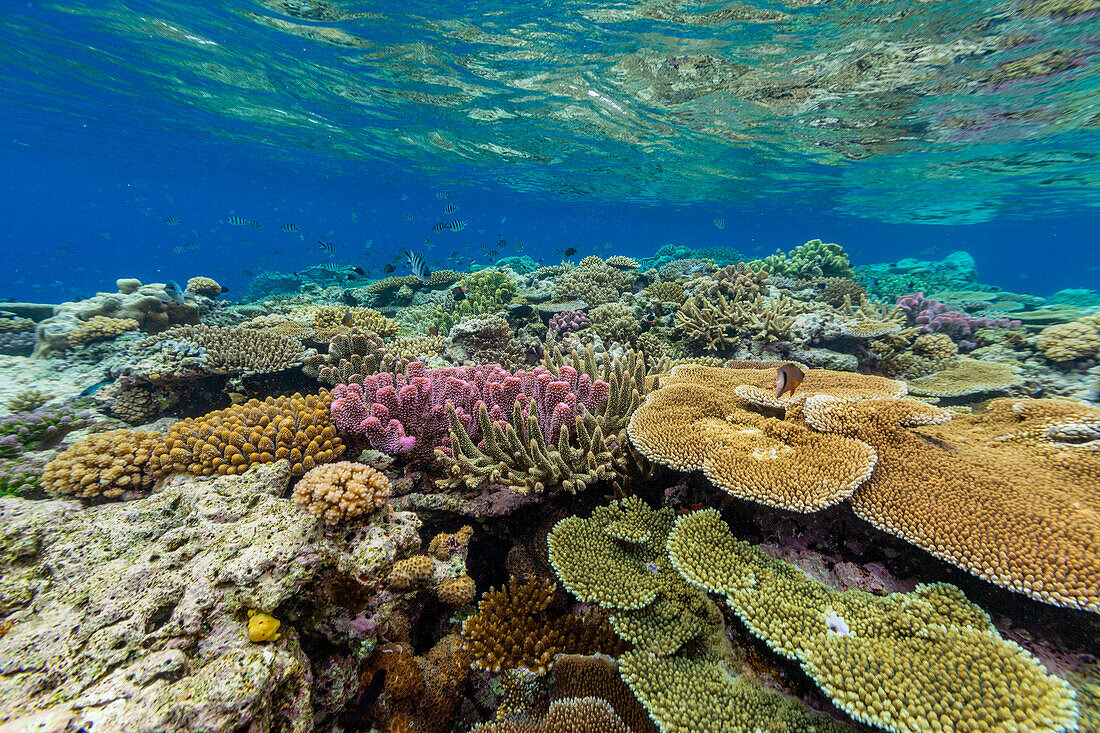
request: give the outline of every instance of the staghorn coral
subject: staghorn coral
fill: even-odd
[[[72,496],[83,499],[118,499],[124,492],[151,488],[154,482],[156,465],[153,455],[163,444],[163,435],[149,431],[133,431],[124,429],[95,434],[71,446],[47,464],[42,475],[41,488],[49,493]]]
[[[585,257],[578,266],[558,277],[554,285],[554,299],[560,301],[580,299],[592,306],[618,301],[621,294],[629,291],[634,284],[635,276],[632,272],[621,270],[604,263],[597,257]]]
[[[753,269],[747,264],[742,262],[735,265],[727,265],[710,274],[698,273],[685,285],[685,289],[708,300],[713,300],[720,295],[731,301],[753,300],[759,296],[767,295],[770,282],[769,273],[763,269]]]
[[[493,672],[524,667],[542,676],[552,667],[557,653],[588,654],[597,652],[618,653],[619,645],[605,623],[590,621],[571,614],[555,614],[548,610],[555,591],[555,584],[550,581],[521,581],[513,578],[499,590],[494,588],[483,594],[477,613],[467,618],[462,627],[464,646],[474,668]]]
[[[1036,346],[1046,359],[1055,362],[1065,362],[1077,359],[1093,357],[1100,351],[1100,330],[1085,322],[1074,321],[1067,323],[1051,325],[1041,330],[1036,340]]]
[[[850,402],[818,396],[807,399],[804,411],[808,423],[816,429],[856,439],[873,448],[879,458],[869,478],[849,499],[854,511],[870,523],[988,581],[1051,604],[1100,612],[1100,457],[1100,409],[1070,400],[994,399],[986,411],[954,416],[922,403],[891,399]]]
[[[1022,383],[1020,368],[1012,363],[981,361],[964,357],[955,361],[941,370],[907,381],[908,391],[914,395],[934,397],[956,397],[987,392],[1003,391]]]
[[[813,239],[793,249],[788,255],[779,250],[762,261],[753,261],[750,265],[758,267],[770,274],[800,279],[840,277],[852,279],[854,275],[849,259],[841,246],[833,243],[824,243],[819,239]]]
[[[140,327],[135,319],[120,319],[103,316],[95,316],[85,321],[82,321],[78,327],[70,333],[68,338],[70,346],[82,346],[93,342],[112,339],[128,331],[136,330]]]
[[[187,282],[186,291],[191,293],[208,297],[215,298],[225,292],[224,288],[212,278],[201,276],[191,277]]]
[[[733,319],[734,308],[723,296],[719,296],[714,302],[699,298],[684,302],[676,313],[676,325],[683,335],[683,341],[696,347],[705,352],[718,353],[735,349],[739,342],[736,325]]]
[[[345,461],[340,461],[315,467],[305,473],[295,486],[292,496],[292,500],[329,524],[333,524],[368,515],[385,505],[391,494],[392,486],[384,474],[369,466]]]
[[[132,352],[140,358],[161,358],[183,365],[194,364],[208,373],[247,376],[273,373],[291,369],[302,364],[306,352],[297,338],[271,331],[248,328],[198,325],[194,326],[178,326],[138,342],[132,348]]]
[[[196,418],[188,418],[173,425],[154,455],[158,474],[185,472],[200,475],[241,474],[251,466],[286,459],[290,462],[292,474],[300,476],[318,465],[334,461],[343,454],[345,447],[338,435],[329,415],[330,395],[323,390],[319,395],[267,397],[262,403],[256,399]]]
[[[775,559],[732,536],[716,510],[708,509],[679,518],[666,543],[672,563],[687,580],[710,593],[719,593],[753,633],[781,655],[798,661],[806,672],[839,707],[859,721],[899,733],[917,733],[938,728],[959,731],[1066,731],[1076,729],[1076,708],[1069,684],[1048,674],[1042,664],[1020,646],[1000,636],[986,613],[970,602],[956,587],[946,584],[919,585],[912,593],[879,597],[857,590],[838,592],[810,578],[803,570]]]
[[[875,464],[875,452],[861,441],[823,434],[795,420],[780,420],[766,415],[759,407],[796,405],[811,394],[832,394],[852,398],[903,395],[905,387],[892,379],[809,368],[797,393],[786,402],[773,399],[777,368],[741,369],[683,365],[675,367],[631,418],[628,431],[635,448],[649,459],[680,471],[702,470],[711,482],[735,496],[796,511],[814,511],[846,499],[869,475]]]
[[[592,329],[598,334],[605,343],[617,343],[627,346],[632,345],[641,331],[641,325],[636,317],[632,308],[624,304],[616,302],[603,304],[592,309],[589,314]]]

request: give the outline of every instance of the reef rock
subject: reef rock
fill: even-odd
[[[380,618],[388,594],[372,597],[397,554],[419,547],[417,516],[387,510],[328,534],[316,518],[284,499],[290,468],[284,461],[255,468],[243,475],[206,478],[175,476],[146,500],[89,507],[70,501],[32,501],[0,497],[0,615],[11,626],[0,639],[0,730],[99,730],[306,731],[341,709],[358,693],[354,680],[338,694],[313,691],[313,681],[334,665],[352,668],[373,649],[373,629],[348,622],[355,614],[334,605],[330,586],[355,587]],[[259,643],[249,641],[249,610],[270,615],[281,622],[278,639]],[[327,650],[305,653],[300,640],[305,635],[325,637]]]

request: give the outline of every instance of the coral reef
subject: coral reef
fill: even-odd
[[[842,247],[834,243],[824,243],[819,239],[814,239],[796,247],[788,255],[779,250],[760,261],[754,261],[749,264],[770,274],[798,279],[823,278],[835,277],[851,279],[855,275],[847,256]]]
[[[178,326],[138,342],[133,346],[133,352],[139,361],[152,361],[157,367],[142,364],[136,369],[147,373],[153,369],[168,372],[179,372],[193,366],[207,373],[246,376],[279,372],[295,368],[302,364],[306,354],[299,340],[294,337],[270,331],[247,328],[196,325],[192,326]]]
[[[392,488],[388,479],[384,474],[369,466],[344,461],[314,467],[305,473],[295,486],[292,500],[329,524],[335,524],[370,514],[385,504],[391,494]]]
[[[548,338],[554,335],[561,337],[578,332],[590,326],[591,322],[586,312],[578,310],[565,310],[554,314],[549,321],[547,334]]]
[[[560,275],[555,282],[553,293],[556,300],[580,299],[592,306],[618,301],[621,294],[630,291],[635,281],[635,276],[631,271],[621,270],[604,262],[597,257],[586,257],[578,266]]]
[[[151,489],[155,478],[156,463],[152,460],[155,451],[162,445],[163,437],[159,433],[147,431],[114,430],[90,436],[68,448],[45,466],[40,487],[51,494],[68,495],[83,499],[117,499],[126,492]]]

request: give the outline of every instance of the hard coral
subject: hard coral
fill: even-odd
[[[336,460],[346,449],[329,416],[330,395],[323,391],[319,395],[267,397],[263,402],[252,399],[246,403],[210,413],[200,418],[189,418],[173,425],[154,457],[160,475],[175,471],[199,475],[240,474],[253,465],[288,459],[293,475],[301,475],[318,465]]]
[[[784,563],[735,538],[712,508],[679,518],[668,539],[668,551],[675,566],[690,582],[711,593],[720,593],[751,631],[784,657],[795,659],[837,705],[858,720],[898,733],[916,733],[947,728],[958,731],[1064,731],[1076,729],[1076,708],[1069,684],[1047,673],[1043,665],[1020,646],[1001,637],[984,611],[967,601],[959,589],[946,584],[921,585],[912,593],[877,597],[861,591],[838,592],[817,582],[797,567]]]
[[[1093,357],[1100,351],[1100,331],[1092,325],[1082,322],[1074,321],[1069,323],[1057,324],[1042,329],[1036,340],[1036,346],[1048,360],[1056,362],[1065,362],[1077,359]]]
[[[621,294],[630,290],[636,279],[632,272],[621,270],[607,264],[596,257],[586,257],[577,267],[559,276],[554,285],[554,299],[564,301],[580,298],[592,306],[617,301]]]
[[[279,372],[300,366],[306,354],[298,338],[271,331],[246,328],[197,325],[176,327],[138,342],[131,350],[139,357],[156,356],[185,364],[193,363],[208,373],[246,376]]]
[[[326,523],[333,524],[368,515],[384,505],[391,495],[391,484],[384,474],[369,466],[345,461],[315,467],[307,472],[296,485],[291,499],[313,514],[321,517]]]
[[[854,274],[847,256],[842,247],[833,243],[824,243],[817,238],[797,247],[788,254],[778,251],[761,261],[750,262],[771,274],[799,279],[807,279],[817,277],[831,277],[852,278]]]
[[[222,294],[225,290],[222,286],[213,279],[208,277],[198,276],[188,279],[186,289],[190,293],[214,298]]]
[[[47,464],[43,472],[41,487],[50,493],[85,499],[107,498],[112,499],[119,498],[124,492],[151,488],[154,482],[156,465],[153,459],[154,452],[162,447],[164,437],[152,431],[115,430],[93,435],[73,445]]]
[[[576,310],[566,310],[554,314],[549,320],[547,337],[549,338],[552,334],[562,337],[582,330],[590,326],[591,322],[588,316],[584,311]]]

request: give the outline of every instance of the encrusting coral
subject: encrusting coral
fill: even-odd
[[[728,604],[753,633],[782,655],[795,660],[836,704],[855,719],[897,733],[921,733],[928,730],[1031,732],[1076,730],[1077,713],[1069,684],[1047,673],[1042,664],[1019,645],[1001,637],[984,611],[968,601],[956,587],[946,584],[921,585],[911,593],[880,597],[858,590],[839,592],[811,579],[806,573],[734,538],[716,510],[708,509],[679,518],[668,539],[668,551],[674,566],[688,580],[706,591],[724,595]]]
[[[387,476],[370,466],[344,461],[314,467],[305,473],[295,486],[292,496],[292,500],[329,524],[333,524],[368,515],[384,505],[391,495],[392,488]]]
[[[330,396],[323,390],[319,395],[267,397],[263,402],[253,399],[245,403],[210,413],[200,418],[188,418],[173,425],[153,455],[160,475],[176,471],[200,475],[241,474],[251,466],[286,459],[290,461],[292,474],[301,475],[318,465],[336,460],[343,454],[345,447],[330,418],[329,410]]]

